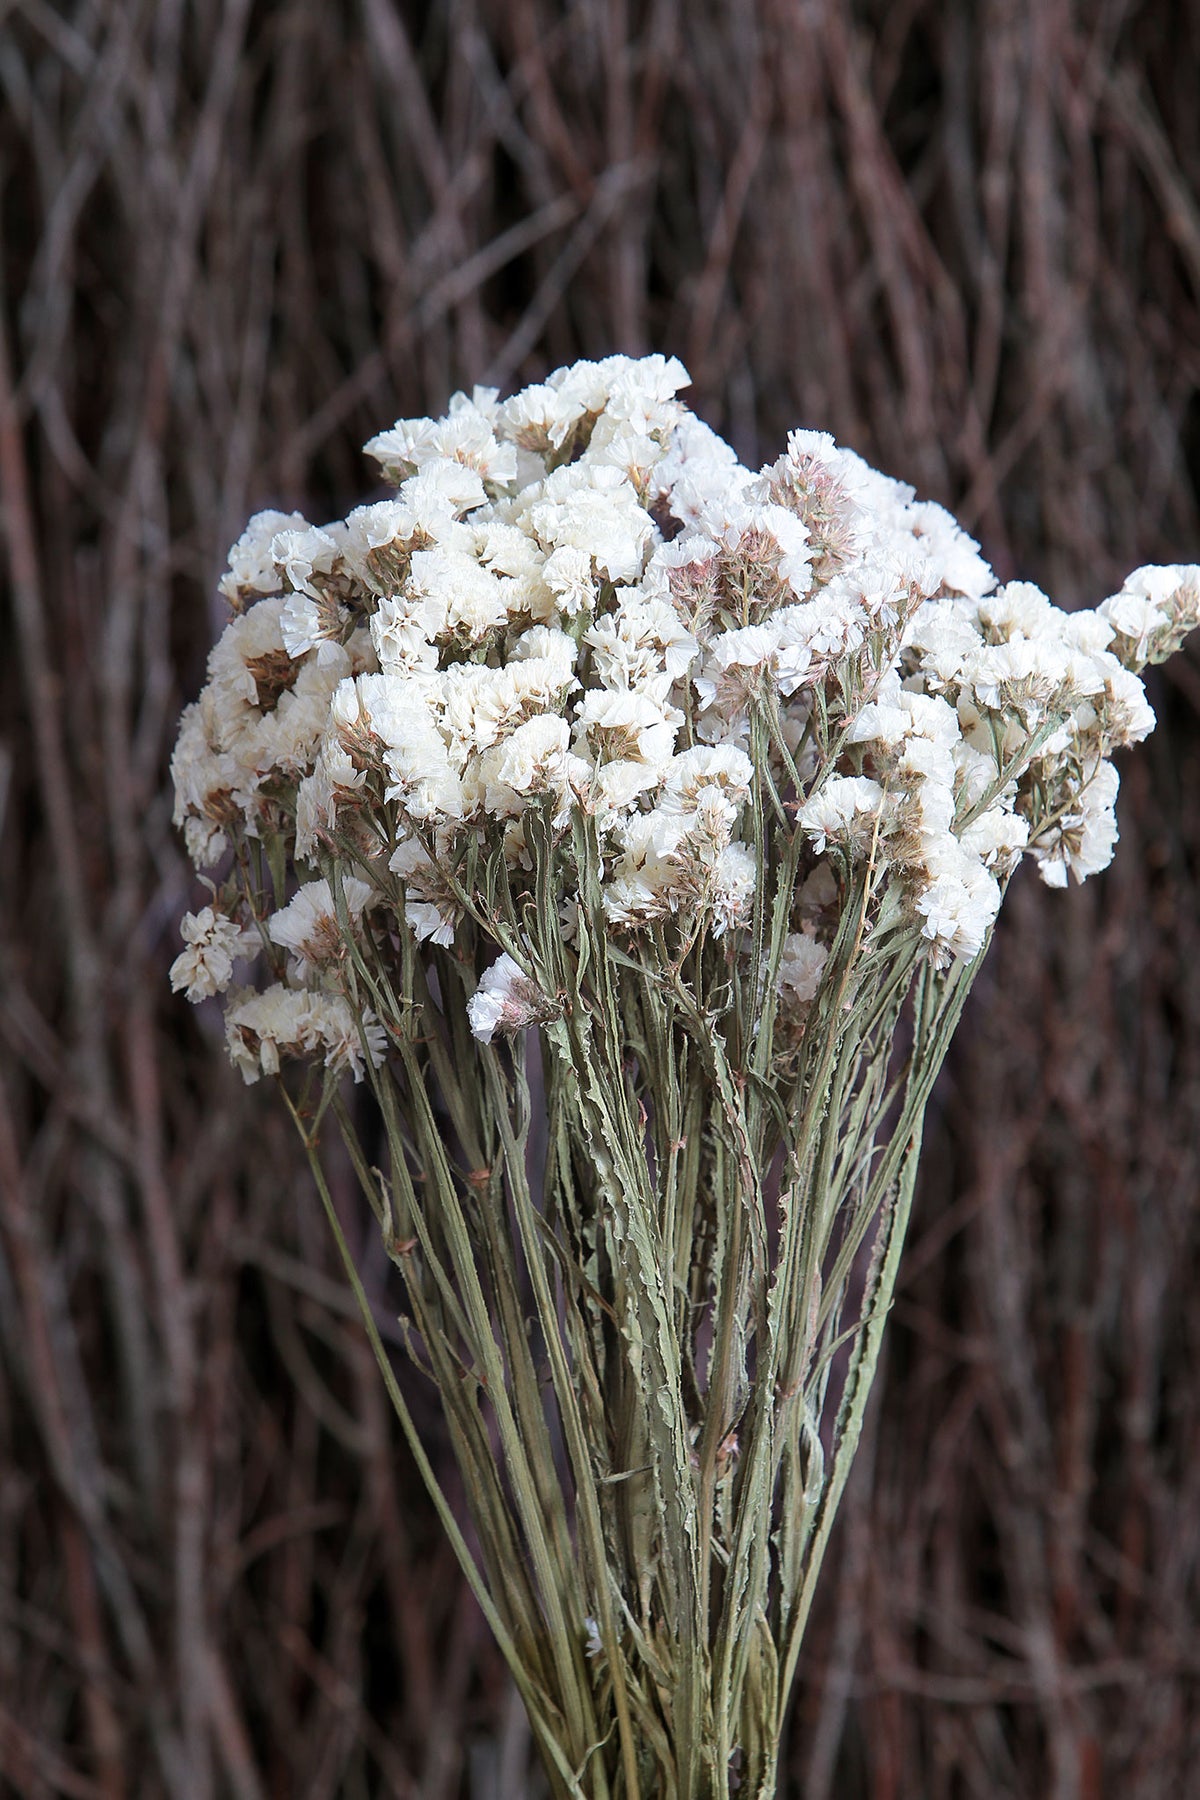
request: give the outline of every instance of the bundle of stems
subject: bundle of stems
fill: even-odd
[[[434,1481],[360,1285],[321,1170],[320,1131],[334,1117],[406,1291],[413,1355],[439,1386],[479,1540],[472,1552],[440,1493],[439,1510],[528,1707],[556,1794],[697,1796],[730,1792],[731,1775],[751,1794],[773,1794],[777,1746],[817,1572],[858,1439],[907,1221],[925,1106],[979,960],[933,969],[914,926],[884,915],[864,942],[873,895],[870,867],[855,875],[822,992],[784,1082],[773,1077],[773,1007],[755,1021],[742,987],[727,1014],[728,960],[719,943],[617,953],[598,901],[597,852],[582,842],[579,865],[592,871],[573,946],[564,945],[554,909],[516,908],[497,880],[496,911],[474,922],[486,938],[519,945],[541,989],[561,1002],[562,1016],[501,1046],[475,1043],[466,1024],[475,948],[466,929],[456,950],[394,959],[344,919],[348,990],[385,1024],[393,1054],[370,1078],[386,1140],[387,1167],[377,1168],[331,1071],[289,1100],[398,1413],[427,1480]],[[800,849],[800,827],[768,879],[758,932],[778,962]],[[538,833],[538,881],[552,892],[552,835]]]

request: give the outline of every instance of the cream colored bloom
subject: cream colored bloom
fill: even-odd
[[[262,946],[258,931],[241,928],[235,921],[207,906],[197,914],[185,913],[179,929],[186,948],[172,965],[168,975],[174,992],[184,991],[191,1002],[195,1003],[226,991],[232,979],[234,962],[255,956]]]
[[[271,941],[292,952],[290,972],[294,981],[302,981],[343,956],[346,950],[329,881],[323,878],[303,885],[289,903],[270,917],[266,926]],[[370,884],[352,876],[344,876],[342,886],[348,917],[352,925],[358,922],[373,893]]]
[[[280,1029],[237,1041],[260,1072],[285,1044],[319,1057],[329,1048],[316,1026],[304,1034],[302,994],[334,986],[342,950],[331,898],[313,859],[339,856],[352,919],[368,901],[367,869],[403,883],[402,917],[382,927],[449,951],[504,898],[521,916],[548,902],[567,923],[598,895],[614,928],[731,937],[731,967],[743,953],[760,868],[771,885],[766,907],[787,906],[784,991],[802,1007],[849,892],[862,904],[864,865],[873,867],[864,936],[878,907],[918,928],[935,963],[973,955],[986,938],[1003,881],[1027,854],[1054,885],[1104,866],[1115,838],[1113,750],[1142,738],[1154,722],[1137,671],[1200,621],[1200,567],[1141,568],[1098,610],[1065,615],[1030,582],[1000,584],[952,516],[818,432],[792,432],[784,454],[755,474],[675,397],[687,374],[673,358],[615,356],[574,364],[502,402],[492,389],[454,396],[444,417],[399,421],[367,446],[398,491],[320,529],[296,514],[257,514],[233,550],[222,589],[240,611],[213,651],[204,693],[184,715],[172,765],[177,815],[194,859],[207,866],[253,837],[295,869],[300,891],[269,918],[270,939],[289,953],[290,986],[272,1002]],[[177,982],[199,995],[229,985],[233,926],[215,921],[176,962]],[[480,984],[479,1017],[503,986],[498,975]],[[795,869],[795,896],[774,889],[781,867]]]
[[[467,1009],[473,1035],[483,1044],[490,1044],[496,1035],[512,1036],[532,1024],[544,1021],[557,1010],[554,1004],[524,972],[510,955],[504,953],[483,974]]]

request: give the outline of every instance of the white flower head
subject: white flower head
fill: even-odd
[[[1064,816],[1052,831],[1040,834],[1032,843],[1032,852],[1044,882],[1051,887],[1066,888],[1069,876],[1080,882],[1107,867],[1111,861],[1118,835],[1115,806],[1119,785],[1119,774],[1111,763],[1103,761],[1077,793],[1075,809]]]
[[[830,778],[820,791],[801,806],[797,815],[804,830],[812,839],[818,854],[823,853],[829,841],[844,847],[860,849],[869,844],[878,827],[885,804],[884,789],[872,778],[848,776]]]
[[[727,930],[742,928],[749,923],[756,889],[756,869],[754,856],[747,847],[738,842],[727,846],[720,854],[712,880],[711,903],[714,920],[714,936],[720,937]]]
[[[452,886],[423,843],[415,837],[406,837],[399,843],[389,859],[389,869],[405,883],[405,919],[418,943],[428,941],[447,948],[453,944],[456,930],[462,916],[462,908]]]
[[[292,590],[316,600],[321,598],[322,588],[318,583],[319,577],[330,574],[339,555],[339,544],[329,531],[306,525],[302,527],[283,529],[276,533],[271,543],[271,554],[277,568]]]
[[[292,659],[300,659],[315,649],[319,661],[329,664],[335,660],[338,643],[349,621],[349,615],[345,607],[334,598],[324,595],[315,598],[307,594],[294,592],[286,598],[280,617],[281,634],[285,648]]]
[[[923,934],[931,940],[935,953],[946,953],[965,961],[978,953],[997,914],[1002,894],[994,876],[952,837],[947,834],[939,846],[941,852],[928,883],[917,893],[916,910],[923,920]]]
[[[335,1073],[351,1073],[357,1083],[363,1079],[367,1062],[379,1068],[386,1053],[386,1035],[372,1012],[365,1007],[356,1013],[344,995],[299,989],[276,984],[261,992],[235,996],[226,1013],[226,1038],[230,1057],[248,1085],[265,1075],[279,1074],[283,1059],[318,1060]]]
[[[791,934],[784,940],[778,971],[778,986],[781,994],[799,1003],[808,1003],[816,996],[829,954],[828,948],[806,932]]]
[[[379,462],[385,477],[399,485],[419,473],[455,466],[470,471],[476,478],[473,485],[458,490],[473,496],[470,505],[483,504],[483,482],[494,488],[504,487],[515,479],[517,465],[513,447],[500,442],[494,429],[497,422],[496,390],[477,387],[470,397],[460,393],[452,397],[447,417],[439,420],[424,418],[397,422],[391,429],[375,436],[365,445],[365,452]]]
[[[409,593],[422,604],[431,636],[438,641],[456,640],[469,645],[479,644],[508,620],[511,592],[504,579],[479,563],[472,554],[438,545],[412,554]]]
[[[218,584],[219,590],[236,609],[240,610],[257,597],[277,594],[282,590],[283,580],[272,553],[273,540],[280,531],[304,531],[308,525],[302,514],[266,510],[253,515],[242,534],[229,552],[228,569]]]
[[[560,451],[587,412],[586,401],[581,397],[547,384],[535,384],[503,403],[498,413],[501,432],[522,448],[544,457]]]
[[[661,771],[672,755],[683,716],[676,708],[645,693],[616,690],[592,689],[585,694],[577,713],[577,735],[581,744],[589,747],[598,760],[629,760],[644,763]]]
[[[585,548],[567,543],[559,546],[546,558],[541,571],[542,577],[554,596],[558,609],[568,618],[594,611],[598,591],[593,574],[592,557]]]
[[[782,1054],[793,1055],[847,905],[867,903],[851,943],[914,944],[940,968],[983,947],[1006,879],[1024,854],[1057,886],[1106,864],[1116,837],[1112,752],[1143,737],[1154,722],[1137,670],[1169,653],[1200,620],[1200,567],[1140,568],[1096,611],[1064,614],[1032,583],[997,583],[976,545],[946,512],[819,432],[791,433],[785,453],[755,474],[676,398],[687,372],[674,358],[613,356],[574,363],[504,401],[490,388],[454,395],[442,417],[401,420],[367,445],[395,492],[319,529],[297,513],[257,513],[233,548],[221,587],[237,614],[211,654],[204,692],[184,714],[172,762],[176,817],[195,861],[207,867],[232,849],[252,884],[248,911],[286,958],[287,980],[258,995],[230,990],[237,961],[262,945],[214,905],[187,919],[171,982],[195,1000],[225,992],[230,1050],[248,1080],[302,1057],[361,1078],[385,1051],[381,1025],[357,1016],[342,992],[347,955],[409,955],[467,957],[485,920],[512,947],[481,978],[468,1010],[482,1042],[549,1018],[561,1003],[520,968],[545,966],[535,916],[583,950],[596,912],[651,959],[668,942],[680,978],[725,933],[713,1005],[762,976],[745,931],[782,905],[787,936],[778,973]],[[347,873],[339,907],[314,862],[379,873],[393,908],[363,925],[375,889]],[[294,898],[274,912],[254,873],[282,859]],[[778,870],[790,869],[796,891],[775,894]]]
[[[271,940],[292,953],[292,980],[299,980],[343,958],[345,950],[336,904],[327,878],[303,884],[289,903],[270,917],[267,928]],[[370,884],[356,877],[346,875],[341,883],[349,921],[353,924],[359,920],[373,892]]]
[[[196,914],[186,913],[179,926],[185,949],[172,965],[168,975],[174,992],[184,991],[191,1002],[195,1003],[226,991],[232,979],[234,962],[255,956],[262,945],[257,931],[242,928],[232,919],[207,906]]]
[[[467,1008],[472,1033],[481,1043],[490,1044],[496,1034],[512,1036],[530,1026],[553,1017],[561,1009],[520,967],[508,953],[503,953],[483,974]]]

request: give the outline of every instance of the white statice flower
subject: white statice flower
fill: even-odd
[[[954,752],[962,740],[957,711],[940,695],[930,695],[917,690],[903,689],[897,695],[897,705],[908,716],[910,735],[925,739],[942,748]]]
[[[586,692],[576,712],[576,744],[582,755],[588,752],[599,761],[635,761],[660,771],[673,754],[676,738],[685,716],[669,703],[644,693],[616,690],[594,689]]]
[[[569,727],[565,719],[557,715],[539,714],[516,728],[496,750],[496,780],[518,795],[563,790],[574,767],[582,774],[586,769],[581,760],[572,758],[569,752]]]
[[[679,359],[655,354],[635,359],[618,354],[595,361],[583,360],[549,374],[545,385],[560,397],[580,409],[583,417],[604,415],[643,430],[669,430],[679,413],[672,396],[690,379]]]
[[[955,768],[956,809],[963,814],[976,809],[989,799],[1000,799],[997,787],[1001,772],[992,749],[981,749],[964,737],[952,746],[952,756]],[[1016,795],[1016,781],[1010,780],[1005,787],[1003,797],[1004,804],[1012,806]]]
[[[388,594],[407,576],[414,548],[423,548],[448,536],[452,540],[458,523],[452,508],[436,488],[424,490],[425,507],[413,503],[413,484],[408,484],[396,498],[364,505],[349,512],[346,522],[346,559],[355,575],[371,593]]]
[[[452,762],[444,738],[426,709],[418,701],[402,712],[398,708],[391,714],[387,736],[384,741],[385,799],[396,802],[408,820],[418,822],[461,818],[464,810],[461,770]]]
[[[525,616],[536,622],[552,623],[559,610],[555,594],[545,574],[547,558],[540,545],[517,526],[492,516],[488,508],[471,518],[473,552],[482,567],[495,576],[503,578],[507,609],[510,619],[517,620]]]
[[[512,1036],[533,1024],[544,1022],[556,1014],[559,1007],[520,967],[508,953],[502,953],[498,960],[485,970],[467,1007],[472,1034],[482,1043],[490,1044],[496,1035]]]
[[[179,928],[186,949],[172,962],[169,977],[173,992],[183,991],[191,1002],[196,1003],[226,991],[232,981],[234,962],[254,957],[262,946],[258,931],[240,927],[234,920],[207,905],[198,913],[185,913]]]
[[[502,404],[499,415],[501,427],[514,444],[543,457],[560,452],[588,412],[585,396],[542,383],[530,386]]]
[[[530,640],[528,656],[515,655],[501,669],[478,663],[457,663],[447,670],[438,688],[439,723],[448,745],[458,758],[491,748],[530,718],[549,712],[559,715],[568,698],[578,685],[574,675],[574,644],[563,634],[535,626],[525,637]]]
[[[705,796],[715,792],[721,796],[733,816],[750,795],[754,777],[754,765],[744,751],[732,744],[712,746],[697,746],[675,755],[665,767],[665,779],[661,805],[664,812],[694,812]]]
[[[417,465],[423,469],[434,460],[462,465],[477,474],[491,493],[504,490],[516,481],[518,464],[515,446],[501,440],[495,429],[498,423],[498,390],[476,387],[470,398],[461,392],[452,397],[448,415],[431,437],[432,456]]]
[[[843,471],[853,474],[845,453],[839,450],[829,433],[794,431],[789,434],[786,451],[776,462],[763,468],[751,491],[755,497],[772,501],[797,515],[806,529],[808,558],[813,582],[825,582],[853,561],[863,535],[860,523],[863,511],[852,496],[853,481],[843,481]]]
[[[811,600],[786,609],[775,618],[781,630],[781,642],[807,649],[810,661],[819,659],[827,665],[861,648],[872,622],[861,594],[849,577],[837,577]]]
[[[231,621],[209,655],[207,696],[226,721],[229,734],[234,735],[242,728],[249,730],[293,688],[299,672],[283,641],[281,623],[284,599],[266,599]]]
[[[370,619],[369,630],[382,673],[389,675],[410,675],[437,670],[438,650],[431,638],[439,620],[437,612],[423,599],[410,593],[381,597]]]
[[[225,1016],[227,1048],[231,1059],[247,1084],[253,1084],[264,1074],[279,1074],[282,1056],[300,1057],[310,1052],[312,1047],[310,1024],[312,995],[275,984],[259,993],[244,992],[233,994]]]
[[[675,857],[686,831],[686,821],[679,813],[667,814],[656,809],[646,813],[634,813],[620,831],[622,851],[602,892],[605,914],[611,924],[633,930],[667,918],[678,909],[680,869]]]
[[[542,579],[553,597],[555,610],[567,619],[594,612],[598,597],[598,586],[593,571],[593,559],[586,549],[571,544],[562,544],[546,557],[541,570]]]
[[[439,422],[425,417],[417,419],[398,420],[391,428],[372,437],[364,447],[365,453],[379,463],[384,477],[398,486],[417,472],[422,463],[438,456],[436,441]]]
[[[590,467],[612,467],[621,473],[640,497],[645,498],[651,488],[655,471],[664,454],[662,437],[638,429],[629,422],[616,419],[607,414],[598,419],[592,430],[587,448],[580,460]]]
[[[788,935],[783,942],[778,971],[777,984],[781,995],[799,1003],[808,1003],[816,996],[829,954],[828,948],[808,933],[800,932]]]
[[[665,764],[620,758],[606,763],[591,772],[591,781],[587,792],[589,808],[604,830],[611,832],[635,812],[642,797],[651,798],[662,785]]]
[[[290,902],[271,916],[267,923],[268,935],[273,942],[291,952],[289,975],[293,982],[299,984],[343,957],[345,950],[335,902],[328,880],[323,878],[302,885]],[[342,884],[344,899],[350,923],[356,925],[373,894],[372,885],[356,877],[344,876]]]
[[[458,925],[463,916],[462,906],[439,864],[417,837],[408,836],[401,840],[389,859],[389,868],[404,884],[406,922],[418,942],[429,941],[444,948],[452,946]]]
[[[866,631],[890,631],[903,625],[916,608],[921,591],[921,585],[928,572],[923,563],[915,570],[912,552],[900,551],[895,556],[872,563],[855,563],[833,578],[827,586],[853,622],[864,621]]]
[[[307,594],[294,592],[286,598],[280,617],[281,633],[286,650],[293,659],[300,659],[315,649],[319,662],[332,663],[335,649],[351,619],[346,608],[334,598],[325,595],[315,598]]]
[[[1033,839],[1032,849],[1042,880],[1050,887],[1066,888],[1069,876],[1080,882],[1107,867],[1111,861],[1118,835],[1115,806],[1119,785],[1119,774],[1110,762],[1102,762],[1075,793],[1075,807],[1060,818],[1051,830],[1039,832]]]
[[[1097,657],[1111,647],[1115,634],[1111,623],[1097,610],[1081,609],[1068,614],[1058,614],[1055,623],[1067,645],[1074,651],[1087,657]]]
[[[847,743],[852,744],[874,744],[886,752],[895,751],[911,733],[911,714],[900,702],[899,691],[880,696],[862,706],[854,715],[847,729]]]
[[[309,528],[302,514],[265,510],[254,515],[229,553],[227,572],[220,579],[217,588],[235,610],[241,610],[260,597],[278,594],[283,589],[283,579],[272,552],[273,541],[280,531],[302,531]]]
[[[589,763],[569,751],[570,729],[566,720],[558,715],[537,714],[470,762],[464,775],[464,804],[468,813],[479,811],[492,818],[517,818],[537,796],[549,795],[554,801],[553,822],[556,829],[565,828],[581,787],[589,781],[592,773]]]
[[[923,934],[932,942],[935,952],[968,961],[980,951],[998,912],[1002,894],[994,875],[953,837],[948,834],[940,840],[938,859],[929,872],[929,879],[916,893],[915,908],[923,921]]]
[[[433,690],[429,684],[394,674],[372,673],[341,683],[331,699],[331,722],[341,747],[357,761],[376,760],[385,778],[385,799],[396,802],[407,818],[419,821],[462,817],[461,768],[452,760],[435,715]]]
[[[693,682],[701,712],[714,715],[714,723],[733,726],[745,721],[752,705],[778,677],[778,660],[781,638],[778,619],[771,619],[764,623],[721,631],[709,640],[704,661]],[[798,678],[805,667],[793,655],[788,670]]]
[[[301,779],[297,787],[295,825],[295,853],[298,861],[313,860],[323,836],[327,837],[337,829],[339,810],[356,809],[361,804],[367,780],[367,768],[357,764],[327,726],[327,734],[316,757],[312,771]]]
[[[546,559],[545,554],[535,540],[517,526],[495,517],[489,509],[474,516],[470,522],[474,553],[482,564],[496,574],[516,579],[535,580],[543,575]]]
[[[747,847],[739,843],[732,843],[722,851],[712,873],[709,901],[714,919],[714,936],[719,937],[728,930],[741,929],[749,923],[752,914],[756,885],[756,868],[754,856]]]
[[[821,790],[799,808],[797,817],[804,830],[811,837],[817,853],[822,855],[829,843],[854,850],[869,846],[877,831],[885,805],[884,789],[871,777],[831,777]]]
[[[1010,873],[1021,858],[1029,839],[1029,824],[1024,817],[1002,804],[996,804],[982,811],[958,836],[963,849],[979,859],[984,866],[1002,875]]]
[[[794,513],[769,501],[748,502],[734,495],[710,496],[698,510],[697,523],[716,542],[727,596],[735,614],[741,603],[746,623],[808,593],[812,580],[807,528]]]
[[[654,522],[643,508],[630,481],[616,467],[572,464],[552,471],[520,509],[520,517],[548,553],[567,546],[586,551],[598,576],[612,582],[629,582],[639,579],[654,532]]]
[[[894,800],[892,811],[893,829],[889,836],[889,848],[899,861],[924,863],[931,841],[939,843],[950,833],[956,809],[955,790],[956,770],[952,755],[945,747],[911,735],[905,742],[893,766],[891,784]]]
[[[176,824],[184,829],[190,852],[199,867],[209,867],[223,854],[231,828],[257,836],[271,783],[293,784],[311,772],[329,716],[331,697],[339,682],[374,659],[367,634],[355,631],[345,645],[331,645],[326,661],[313,656],[293,659],[284,644],[281,626],[283,599],[266,598],[231,621],[209,657],[208,682],[197,703],[185,713],[172,762]]]
[[[214,866],[228,850],[227,831],[240,815],[232,796],[241,776],[241,763],[234,754],[218,749],[210,724],[209,708],[197,701],[184,709],[170,767],[174,796],[173,823],[183,831],[188,854],[195,867],[202,869]]]
[[[423,604],[432,639],[443,643],[453,639],[467,645],[479,644],[509,619],[511,591],[508,578],[497,575],[466,552],[439,546],[413,552],[408,592]]]
[[[319,528],[297,513],[258,513],[234,546],[220,587],[236,614],[211,654],[203,693],[184,714],[172,762],[176,819],[199,866],[233,855],[253,915],[288,959],[285,984],[227,998],[231,1052],[250,1079],[297,1055],[361,1075],[384,1049],[379,1025],[366,1044],[338,986],[344,949],[323,867],[336,858],[363,954],[472,957],[477,930],[504,913],[517,934],[548,906],[564,947],[583,946],[598,902],[613,933],[713,964],[718,1009],[753,975],[747,941],[760,877],[766,914],[790,924],[780,975],[784,1052],[793,1057],[846,904],[862,905],[862,870],[873,866],[861,941],[881,943],[874,920],[903,921],[936,968],[980,951],[1013,868],[1028,856],[1053,886],[1104,867],[1115,841],[1113,750],[1144,738],[1154,722],[1138,673],[1200,623],[1200,566],[1137,569],[1098,609],[1065,614],[1031,582],[998,583],[976,545],[949,514],[819,431],[791,432],[784,453],[755,473],[677,397],[688,376],[673,357],[581,360],[504,400],[491,388],[453,396],[443,416],[399,421],[366,447],[395,491]],[[214,906],[189,918],[171,979],[195,999],[229,991],[237,958],[256,944]],[[547,1018],[553,1003],[503,958],[480,981],[470,1016],[482,1040]],[[269,868],[295,896],[278,909],[256,873]]]
[[[958,524],[949,512],[935,502],[911,502],[904,507],[904,523],[922,553],[927,565],[922,591],[930,595],[942,588],[973,599],[980,599],[995,587],[995,575],[979,551],[979,546]]]
[[[670,604],[691,635],[706,630],[723,596],[723,577],[719,544],[709,536],[695,531],[687,531],[655,547],[648,561],[641,585],[642,591],[648,598],[661,599]]]
[[[546,673],[547,678],[553,680],[554,686],[549,690],[546,704],[549,709],[558,710],[559,684],[573,682],[578,653],[576,641],[569,633],[552,624],[536,623],[516,634],[510,641],[509,663],[522,665],[530,675],[535,665]]]
[[[924,602],[909,618],[902,637],[901,650],[915,665],[927,691],[945,694],[952,701],[956,700],[972,660],[985,646],[979,623],[965,607],[954,602],[933,600]]]
[[[617,831],[623,852],[615,861],[602,895],[606,916],[613,925],[633,931],[675,915],[709,918],[715,937],[746,922],[753,902],[756,874],[755,858],[746,847],[731,840],[739,809],[715,781],[699,788],[690,806],[677,803],[630,815]]]
[[[343,556],[348,567],[370,594],[390,594],[407,579],[414,552],[434,546],[470,553],[474,546],[474,532],[461,516],[486,498],[479,476],[456,465],[437,464],[406,480],[395,497],[356,508],[346,518]]]
[[[325,1067],[339,1073],[350,1073],[357,1084],[363,1079],[367,1063],[376,1068],[382,1066],[386,1056],[387,1036],[382,1026],[370,1008],[363,1007],[356,1013],[347,999],[340,994],[314,993],[309,1029],[313,1041],[320,1049]]]
[[[898,747],[892,766],[899,778],[901,786],[908,787],[933,782],[951,791],[954,787],[956,775],[952,744],[933,734],[926,734],[912,729],[910,717],[910,730]]]
[[[1200,566],[1190,565],[1145,566],[1130,573],[1119,593],[1105,601],[1097,611],[1112,629],[1115,639],[1114,648],[1123,663],[1135,671],[1172,653],[1186,635],[1200,623]]]
[[[1102,654],[1090,659],[1094,676],[1082,691],[1087,706],[1074,709],[1081,730],[1094,720],[1099,730],[1105,752],[1141,742],[1155,728],[1155,713],[1147,700],[1142,680],[1113,656]]]
[[[426,418],[402,421],[371,439],[364,450],[380,464],[384,476],[398,486],[417,473],[456,464],[471,471],[491,489],[504,488],[516,479],[517,463],[514,447],[497,438],[498,409],[496,389],[476,387],[470,397],[458,392],[451,399],[447,417],[438,421]]]
[[[1033,639],[1048,633],[1061,636],[1056,630],[1057,610],[1044,592],[1033,583],[1013,580],[977,601],[976,616],[989,641],[995,643],[1005,642],[1014,637]]]
[[[688,631],[673,606],[661,599],[646,596],[636,589],[620,590],[617,608],[596,621],[584,635],[584,641],[593,651],[595,668],[600,681],[608,688],[659,692],[664,699],[672,686],[685,677],[699,651],[696,638]]]
[[[335,1073],[351,1073],[356,1083],[362,1081],[368,1060],[376,1069],[382,1065],[386,1052],[386,1034],[372,1012],[365,1007],[356,1013],[344,995],[274,985],[261,992],[233,994],[226,1012],[226,1039],[230,1057],[248,1085],[263,1076],[279,1074],[283,1059],[318,1060]]]
[[[699,529],[699,521],[718,496],[725,493],[745,502],[753,497],[754,475],[738,461],[736,450],[693,413],[685,412],[673,431],[667,452],[655,471],[655,486],[658,490],[657,511],[669,515],[682,530],[682,535],[695,541],[709,535]]]
[[[1055,887],[1104,867],[1116,841],[1114,754],[1154,725],[1139,673],[1200,623],[1200,566],[1137,570],[1096,610],[1066,614],[1031,582],[1002,583],[952,516],[821,432],[793,431],[782,454],[754,471],[679,399],[688,375],[674,357],[616,355],[574,363],[504,399],[492,388],[454,395],[441,416],[398,421],[367,444],[384,493],[320,528],[297,514],[259,513],[237,543],[220,586],[234,610],[174,749],[175,815],[197,864],[222,863],[211,905],[185,919],[171,983],[197,1001],[220,995],[230,1057],[246,1082],[279,1077],[311,1156],[339,1125],[406,1282],[417,1356],[482,1429],[464,1435],[474,1493],[498,1481],[486,1562],[495,1571],[511,1467],[491,1468],[496,1407],[509,1436],[540,1425],[547,1380],[577,1379],[598,1462],[643,1472],[651,1514],[676,1475],[746,1517],[713,1539],[715,1582],[743,1623],[727,1646],[753,1688],[773,1523],[839,1479],[821,1395],[844,1327],[886,1312],[891,1256],[864,1282],[854,1246],[884,1231],[948,1039],[1010,880],[1025,858]],[[566,1595],[565,1630],[582,1669],[619,1643],[631,1687],[670,1722],[670,1683],[655,1677],[673,1620],[648,1515],[633,1534],[649,1547],[625,1592],[593,1568],[602,1626]],[[739,1726],[720,1692],[689,1755],[717,1788],[770,1786],[771,1736]],[[648,1412],[609,1444],[593,1403],[624,1344]],[[612,1690],[622,1670],[596,1667],[596,1747],[613,1763]],[[371,1089],[350,1111],[334,1099],[350,1076]],[[744,1428],[756,1372],[764,1434]]]
[[[305,525],[301,527],[280,529],[271,542],[271,554],[277,568],[291,590],[316,600],[320,599],[323,591],[321,579],[331,574],[340,554],[339,540],[328,530]]]
[[[965,683],[980,709],[1017,714],[1027,730],[1036,729],[1051,710],[1062,710],[1070,669],[1070,654],[1064,643],[1045,634],[1032,638],[1015,634],[999,643],[982,645],[967,665]]]
[[[634,426],[641,433],[667,433],[674,426],[682,410],[675,401],[675,395],[690,383],[688,371],[677,357],[652,354],[637,359],[623,358],[615,360],[604,403],[605,418]]]

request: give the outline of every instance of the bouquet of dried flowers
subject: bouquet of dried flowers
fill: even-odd
[[[1153,726],[1137,669],[1170,653],[1200,618],[1200,568],[1143,568],[1097,610],[1065,614],[1026,582],[1001,585],[951,516],[817,432],[795,432],[778,460],[755,475],[674,397],[687,376],[676,360],[614,358],[564,369],[502,403],[491,389],[454,397],[446,418],[400,422],[366,446],[395,493],[318,530],[297,514],[259,513],[234,547],[222,588],[234,611],[174,752],[176,815],[197,866],[221,870],[171,975],[194,1001],[223,994],[229,1051],[247,1081],[277,1076],[345,1254],[320,1159],[324,1135],[339,1130],[400,1278],[411,1359],[437,1386],[471,1510],[471,1541],[441,1495],[348,1255],[347,1264],[390,1394],[455,1548],[523,1695],[554,1794],[583,1800],[767,1796],[815,1580],[859,1434],[905,1231],[927,1101],[1015,864],[1029,856],[1054,887],[1105,866],[1115,842],[1113,752]]]

